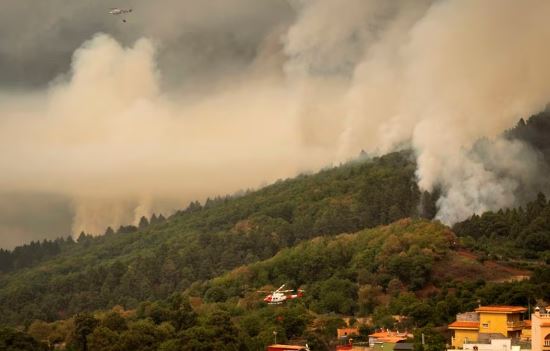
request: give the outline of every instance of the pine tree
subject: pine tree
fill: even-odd
[[[148,225],[149,227],[149,222],[145,216],[142,216],[139,222],[138,228],[141,230],[145,229]]]

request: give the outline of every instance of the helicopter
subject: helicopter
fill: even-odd
[[[123,15],[128,14],[132,12],[132,9],[131,9],[111,8],[108,13],[112,15]],[[126,23],[126,19],[124,18],[121,20],[125,23]]]
[[[302,298],[304,290],[300,289],[297,290],[297,294],[292,294],[286,295],[285,293],[293,292],[294,289],[287,290],[283,290],[286,284],[284,284],[277,289],[273,291],[256,291],[269,294],[262,300],[269,304],[281,304],[287,300],[291,299]]]

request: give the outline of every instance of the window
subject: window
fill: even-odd
[[[483,323],[482,326],[484,328],[489,328],[489,323]]]

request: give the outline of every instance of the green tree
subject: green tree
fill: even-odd
[[[434,329],[432,326],[427,326],[423,328],[419,328],[414,331],[414,351],[441,351],[446,349],[446,340],[444,336],[436,331]],[[421,343],[424,338],[424,344]]]
[[[87,351],[88,349],[88,335],[90,335],[98,325],[99,321],[90,314],[88,313],[78,313],[74,318],[74,328],[73,335],[74,345],[78,350]]]
[[[144,216],[143,215],[140,219],[138,226],[139,229],[142,230],[149,226],[149,222],[147,218]]]
[[[36,320],[31,323],[27,330],[27,333],[38,341],[43,342],[49,343],[50,337],[53,333],[54,329],[52,325],[46,322],[40,320]]]
[[[101,326],[102,326],[111,330],[112,331],[116,332],[120,332],[128,329],[126,321],[119,313],[112,311],[105,316],[101,322]]]
[[[8,328],[0,328],[0,350],[9,351],[48,351],[48,346],[36,340],[28,334]]]
[[[182,350],[188,351],[195,350],[202,351],[211,350],[234,351],[238,350],[243,346],[241,342],[241,337],[238,330],[231,320],[230,316],[227,312],[220,310],[216,310],[207,314],[199,325],[190,328],[180,333],[180,337]]]
[[[109,328],[102,326],[98,326],[100,327],[95,328],[93,332],[88,336],[88,346],[90,350],[99,351],[114,351],[116,350],[115,346],[119,339],[119,335],[115,332]]]

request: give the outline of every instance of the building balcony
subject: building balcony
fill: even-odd
[[[507,323],[507,327],[509,330],[512,329],[520,329],[524,328],[524,321],[508,321]]]
[[[544,347],[550,347],[550,340],[544,340]]]

